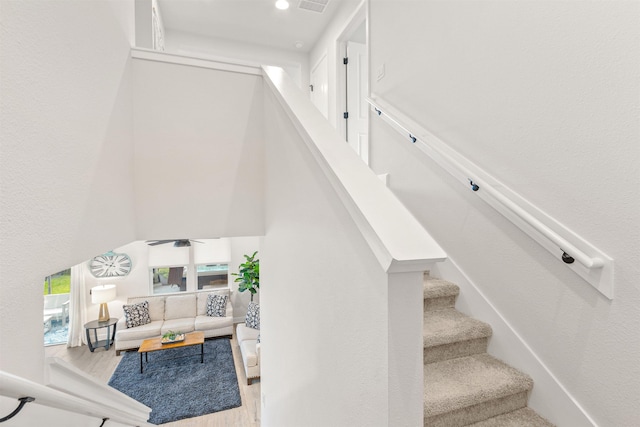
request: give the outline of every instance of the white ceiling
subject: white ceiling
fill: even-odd
[[[290,6],[286,11],[275,9],[275,0],[157,0],[166,32],[179,31],[204,36],[273,47],[293,51],[308,52],[322,33],[336,12],[343,3],[356,0],[329,0],[323,14],[298,8],[300,0],[289,0]],[[300,48],[294,47],[297,41],[301,41],[304,45]]]

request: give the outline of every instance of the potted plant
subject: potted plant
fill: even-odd
[[[171,330],[163,334],[163,338],[170,340],[175,340],[177,333]]]
[[[249,291],[251,294],[251,302],[253,302],[253,297],[257,292],[259,288],[259,259],[255,258],[258,252],[256,250],[251,256],[244,254],[245,260],[247,261],[239,265],[239,273],[231,273],[235,276],[239,276],[233,281],[238,283],[238,288],[239,292]]]
[[[164,344],[166,343],[170,343],[184,340],[184,334],[180,331],[175,332],[171,330],[169,330],[169,331],[163,334],[161,342]]]

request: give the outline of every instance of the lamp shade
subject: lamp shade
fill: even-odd
[[[109,302],[114,300],[117,296],[116,289],[116,285],[112,284],[107,284],[94,287],[91,290],[91,299],[93,304],[100,304]]]

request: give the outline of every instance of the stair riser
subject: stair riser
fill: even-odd
[[[534,411],[528,408],[524,408],[516,411],[501,415],[473,424],[467,427],[547,427],[556,427],[547,420],[541,417]]]
[[[488,338],[479,338],[474,340],[461,341],[453,343],[431,347],[425,347],[423,353],[424,364],[467,356],[484,353],[487,352]]]
[[[423,306],[423,311],[431,311],[446,308],[451,308],[455,306],[456,296],[447,296],[443,297],[429,298],[424,299]]]
[[[528,392],[522,392],[513,395],[500,398],[481,403],[454,411],[426,418],[424,418],[424,427],[462,427],[474,423],[488,419],[495,416],[520,409],[526,407],[528,398]]]

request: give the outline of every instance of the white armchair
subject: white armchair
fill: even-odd
[[[236,332],[236,336],[240,349],[247,380],[247,385],[251,385],[253,380],[260,378],[260,343],[256,342],[261,331],[259,330],[247,327],[244,323],[237,324]]]
[[[44,308],[43,313],[44,317],[51,316],[52,319],[59,320],[62,322],[62,326],[65,326],[69,315],[69,293],[63,294],[52,294],[44,296]]]

